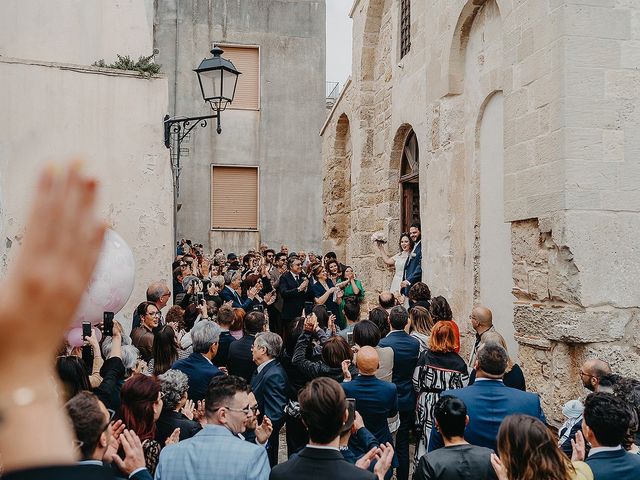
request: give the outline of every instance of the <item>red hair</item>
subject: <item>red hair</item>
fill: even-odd
[[[243,328],[243,324],[244,318],[246,313],[244,309],[240,308],[233,308],[234,314],[235,317],[233,322],[230,327],[230,331],[235,331],[244,329]]]
[[[127,428],[132,430],[139,436],[141,441],[155,438],[156,427],[154,417],[154,411],[153,407],[158,398],[161,388],[160,383],[156,378],[141,374],[137,374],[124,382],[121,391],[121,405],[119,411],[119,418],[123,421]]]
[[[454,330],[449,321],[439,321],[432,327],[429,343],[429,349],[433,352],[443,353],[455,351],[458,346]]]

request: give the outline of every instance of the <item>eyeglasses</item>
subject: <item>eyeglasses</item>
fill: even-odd
[[[111,424],[115,416],[115,411],[111,409],[107,409],[107,410],[109,414],[109,419],[104,427],[102,428],[101,433],[105,431]],[[80,441],[79,441],[77,441],[81,444],[77,447],[80,448],[84,443]]]
[[[598,378],[595,376],[591,375],[584,372],[580,371],[580,375],[583,376],[585,376],[591,378]]]
[[[231,411],[244,413],[245,415],[249,415],[251,411],[256,412],[258,408],[257,405],[253,407],[248,406],[242,409],[233,408],[228,406],[224,406],[218,407],[217,411],[218,410],[224,408]]]

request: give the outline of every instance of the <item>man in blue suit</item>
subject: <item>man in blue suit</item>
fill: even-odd
[[[407,480],[409,472],[409,434],[414,424],[415,410],[415,395],[412,383],[413,374],[417,363],[420,345],[419,341],[405,332],[405,328],[408,323],[408,312],[403,306],[395,306],[390,310],[389,319],[391,332],[379,342],[379,347],[391,347],[394,353],[394,361],[392,373],[392,381],[397,388],[400,424],[396,437],[396,448],[398,463],[397,476],[398,480]]]
[[[201,321],[192,328],[191,333],[193,345],[193,353],[188,357],[173,364],[172,368],[181,371],[186,374],[189,380],[188,398],[196,402],[205,398],[209,383],[213,377],[219,376],[224,374],[212,362],[217,352],[220,333],[220,328],[216,323],[209,321]]]
[[[161,452],[154,480],[174,480],[215,478],[241,480],[267,480],[270,472],[266,450],[262,447],[250,442],[244,441],[237,436],[245,431],[247,418],[251,412],[247,384],[242,378],[233,376],[215,378],[209,386],[206,394],[205,407],[207,423],[202,430],[192,437],[164,448]]]
[[[476,375],[476,380],[473,385],[460,389],[444,391],[440,396],[453,396],[462,400],[466,406],[469,420],[464,436],[465,440],[471,444],[497,450],[496,439],[501,422],[506,416],[517,413],[529,415],[539,419],[546,423],[546,419],[542,410],[539,397],[535,394],[504,386],[502,380],[508,363],[508,354],[502,346],[488,341],[478,352],[475,363]],[[432,451],[444,446],[441,434],[433,428],[429,442],[428,451]]]
[[[397,388],[395,384],[377,379],[375,374],[379,366],[379,354],[373,347],[365,346],[358,351],[356,363],[359,375],[350,381],[346,380],[341,384],[347,398],[355,398],[355,408],[361,414],[365,426],[376,438],[378,443],[382,444],[393,441],[388,425],[387,419],[396,416],[398,409],[398,403]]]
[[[627,433],[631,419],[629,408],[622,399],[610,393],[598,392],[589,395],[586,399],[584,407],[584,417],[582,425],[582,429],[585,439],[592,445],[586,460],[594,475],[594,480],[634,480],[640,478],[640,456],[629,453],[623,449],[621,445]]]
[[[247,292],[248,298],[243,302],[237,291],[240,287],[242,279],[241,271],[235,270],[229,270],[224,274],[225,286],[220,292],[220,298],[225,302],[232,302],[232,308],[241,308],[248,312],[253,304],[256,293],[255,289],[251,289]]]
[[[346,374],[345,381],[341,384],[347,398],[355,398],[355,409],[361,415],[366,429],[372,433],[379,444],[394,443],[388,425],[388,418],[394,418],[398,411],[398,404],[397,387],[393,383],[380,380],[375,375],[379,365],[379,354],[372,346],[364,346],[358,351],[356,363],[359,374],[353,380],[349,380],[350,376]],[[393,468],[398,466],[397,457],[394,457]]]
[[[419,223],[413,223],[409,230],[409,235],[414,244],[414,246],[405,264],[403,276],[403,279],[400,285],[402,289],[402,294],[408,296],[410,287],[416,283],[422,281],[422,270],[421,231],[421,227]]]
[[[275,466],[278,462],[279,432],[284,422],[284,409],[288,400],[289,387],[288,379],[283,367],[277,359],[281,353],[283,343],[281,338],[278,334],[271,332],[262,332],[257,334],[251,349],[254,363],[257,365],[257,369],[251,380],[251,388],[256,398],[260,412],[271,420],[273,429],[268,442],[267,450],[270,466]]]

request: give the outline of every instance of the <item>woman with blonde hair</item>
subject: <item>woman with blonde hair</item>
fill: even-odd
[[[526,382],[522,370],[518,364],[513,362],[509,354],[507,368],[503,378],[503,382],[506,386],[524,391],[526,391]],[[482,341],[479,347],[480,349],[485,344],[490,343],[497,344],[503,347],[508,355],[508,350],[506,342],[502,335],[495,331],[487,331],[482,336]],[[469,386],[475,382],[475,368],[471,373],[469,381]]]
[[[419,306],[415,306],[409,310],[409,321],[408,326],[410,335],[419,340],[420,344],[420,348],[419,352],[421,353],[428,348],[431,331],[434,325],[432,318],[429,312],[425,307]]]
[[[497,443],[498,456],[492,454],[491,462],[499,480],[593,480],[594,476],[588,465],[584,462],[571,460],[560,450],[555,439],[547,427],[539,419],[526,415],[517,414],[506,417],[503,421],[498,432]],[[580,450],[584,455],[584,440],[580,433],[575,450]]]

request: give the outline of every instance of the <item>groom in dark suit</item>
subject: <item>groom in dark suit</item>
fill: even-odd
[[[282,313],[281,312],[282,327],[283,331],[278,333],[282,333],[283,340],[287,338],[288,331],[291,321],[302,314],[309,284],[309,279],[302,271],[302,262],[296,257],[291,257],[288,262],[289,270],[281,275],[279,283],[279,293],[283,300]],[[308,315],[312,312],[304,312]]]
[[[422,273],[421,230],[421,226],[417,222],[411,225],[409,231],[409,235],[414,244],[414,246],[410,255],[405,264],[403,276],[403,279],[400,285],[402,288],[401,293],[406,296],[408,296],[410,287],[416,283],[422,281]]]

